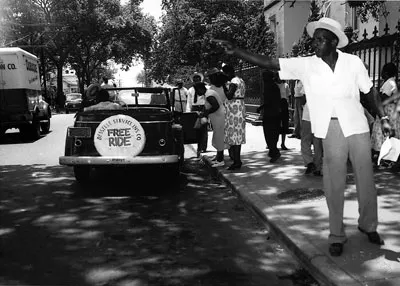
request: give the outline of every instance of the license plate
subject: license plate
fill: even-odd
[[[69,127],[68,130],[68,136],[71,137],[89,138],[91,137],[91,129],[88,127]]]

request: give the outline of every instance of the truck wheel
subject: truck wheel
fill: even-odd
[[[43,134],[45,134],[49,133],[50,129],[50,117],[49,119],[48,117],[47,122],[42,122],[40,125],[41,129]]]
[[[40,122],[38,120],[34,120],[31,125],[30,128],[30,133],[32,139],[35,140],[39,139],[41,134],[40,131]]]
[[[89,183],[88,182],[90,178],[90,166],[74,166],[73,168],[75,177],[78,182],[78,183],[83,184]]]
[[[4,136],[6,132],[6,128],[0,128],[0,139]]]
[[[180,154],[179,161],[179,165],[182,166],[184,162],[184,155],[185,149],[183,143],[181,147],[180,148],[179,156]]]

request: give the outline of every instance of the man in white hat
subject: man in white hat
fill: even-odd
[[[304,57],[272,59],[264,55],[254,54],[239,48],[227,41],[219,41],[225,48],[227,54],[233,54],[261,67],[273,70],[278,70],[281,79],[298,79],[302,81],[307,97],[307,103],[309,108],[312,131],[316,137],[322,138],[324,152],[323,175],[324,189],[329,211],[329,221],[330,229],[329,240],[330,244],[329,251],[332,256],[340,256],[343,251],[343,245],[347,240],[343,223],[344,193],[346,184],[347,166],[347,159],[351,160],[356,180],[356,186],[358,194],[359,212],[358,229],[366,235],[371,243],[382,245],[383,241],[376,230],[378,225],[377,206],[377,193],[373,177],[373,169],[371,159],[371,149],[368,123],[364,114],[364,110],[360,102],[360,91],[364,93],[370,98],[382,120],[382,127],[385,133],[390,129],[388,119],[384,114],[378,94],[369,77],[366,69],[360,57],[337,50],[348,45],[348,40],[340,24],[332,19],[324,17],[317,21],[308,23],[307,32],[313,39],[312,44],[316,55]]]

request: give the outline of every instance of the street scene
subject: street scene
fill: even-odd
[[[0,285],[296,285],[300,286],[349,285],[395,286],[400,284],[399,202],[400,170],[400,100],[399,81],[400,51],[400,1],[311,0],[307,1],[189,0],[96,0],[80,1],[4,0],[0,10]]]
[[[72,168],[58,165],[58,158],[63,152],[63,146],[57,143],[64,139],[64,131],[73,121],[73,115],[57,114],[53,118],[53,131],[34,142],[25,143],[18,132],[8,132],[1,144],[1,179],[2,223],[0,267],[2,271],[0,277],[0,285],[265,285],[266,281],[271,285],[319,285],[312,277],[273,236],[265,225],[238,199],[237,195],[202,162],[196,159],[196,153],[188,146],[186,153],[187,158],[181,173],[181,185],[176,189],[165,188],[165,182],[170,179],[163,173],[156,173],[152,170],[120,169],[94,175],[94,183],[87,189],[82,189],[75,181]],[[29,156],[34,150],[36,155],[33,160]]]

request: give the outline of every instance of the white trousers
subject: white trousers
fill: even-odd
[[[369,132],[344,137],[338,120],[331,120],[326,138],[323,141],[324,158],[323,159],[323,177],[324,189],[329,212],[329,223],[330,229],[329,242],[332,243],[338,242],[343,243],[347,240],[343,223],[344,199],[344,193],[346,185],[347,169],[347,162],[349,158],[352,165],[355,178],[359,208],[359,214],[358,225],[367,232],[376,231],[378,222],[377,211],[377,193],[374,180],[373,168],[371,158],[371,149],[370,136]]]

